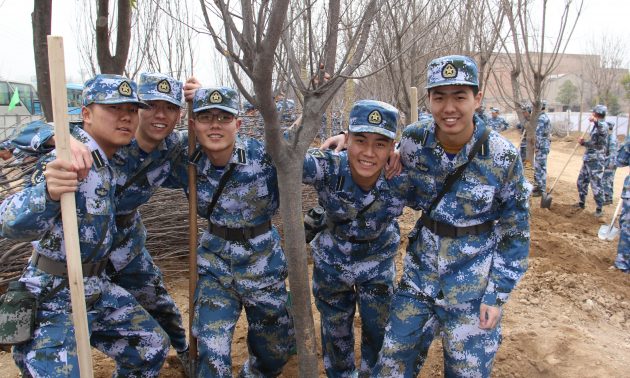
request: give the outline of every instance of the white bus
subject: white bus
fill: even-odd
[[[28,83],[4,80],[0,80],[0,141],[10,138],[17,129],[26,124],[32,121],[38,120],[43,118],[40,102],[35,87]],[[80,112],[82,101],[82,92],[83,86],[79,84],[67,84],[68,113],[70,120],[74,121],[80,119]],[[18,91],[19,101],[13,109],[9,110],[9,105],[16,90]]]

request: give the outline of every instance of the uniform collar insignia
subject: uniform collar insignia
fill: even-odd
[[[198,163],[203,153],[201,147],[198,147],[193,153],[190,157],[190,162],[194,164]]]
[[[102,168],[105,164],[105,161],[98,150],[94,150],[91,152],[92,158],[93,158],[95,167],[98,169]]]

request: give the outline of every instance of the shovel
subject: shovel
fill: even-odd
[[[542,193],[540,207],[550,209],[552,201],[552,197],[551,194],[556,185],[575,153],[577,149],[581,144],[577,142],[571,154],[567,160],[564,166],[556,178],[552,185],[548,191]],[[590,128],[586,128],[580,139],[584,138]]]
[[[616,208],[612,219],[610,225],[601,225],[598,234],[599,239],[603,240],[612,241],[619,233],[619,229],[613,225],[616,220],[622,204],[622,201],[620,200]]]

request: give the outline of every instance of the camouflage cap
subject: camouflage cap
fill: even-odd
[[[491,107],[490,109],[492,113],[499,113],[499,109],[494,107]]]
[[[391,139],[395,139],[398,120],[398,110],[391,105],[383,102],[372,100],[361,100],[355,102],[350,112],[349,131],[353,133],[362,132],[379,134]]]
[[[592,111],[594,113],[605,117],[607,113],[607,107],[604,105],[599,104],[595,106]]]
[[[176,80],[170,76],[158,73],[142,73],[139,82],[139,96],[142,101],[154,101],[159,100],[166,101],[180,107],[183,105],[183,94],[182,90],[183,86],[182,82]]]
[[[255,109],[255,107],[249,102],[250,101],[244,100],[242,106],[243,111],[246,112],[250,111]]]
[[[239,114],[239,104],[237,92],[233,89],[226,87],[219,87],[215,88],[201,88],[196,91],[193,101],[193,112],[196,113],[210,109],[218,109],[237,115]]]
[[[613,130],[615,126],[615,123],[610,121],[605,122],[607,123],[608,127],[609,130]]]
[[[533,109],[533,106],[530,104],[523,104],[521,108],[522,108],[522,111],[529,113],[531,113]]]
[[[431,61],[428,66],[427,71],[427,84],[425,88],[428,89],[440,86],[454,85],[479,86],[478,75],[478,69],[476,63],[470,57],[458,55],[451,55],[438,58]]]
[[[82,95],[83,97],[83,107],[93,103],[98,104],[116,104],[129,103],[137,105],[142,108],[148,108],[147,104],[143,102],[138,98],[137,85],[134,81],[120,75],[104,74],[99,74],[85,82]]]

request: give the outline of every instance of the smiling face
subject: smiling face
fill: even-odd
[[[346,135],[346,142],[348,154],[348,160],[353,180],[358,185],[364,190],[368,190],[372,188],[376,182],[389,157],[394,148],[394,141],[382,135],[375,133],[351,132]]]
[[[163,100],[147,101],[150,108],[146,109],[140,109],[139,113],[140,119],[136,137],[141,146],[146,146],[151,150],[155,147],[171,133],[179,120],[180,116],[180,107]]]
[[[233,114],[216,108],[196,113],[193,122],[197,139],[204,151],[210,159],[213,165],[220,166],[224,166],[228,163],[234,147],[236,136],[242,122]]]
[[[470,139],[474,130],[473,116],[476,108],[480,105],[483,93],[479,92],[475,95],[472,86],[460,85],[448,85],[435,87],[429,90],[429,102],[432,114],[437,126],[436,132],[438,139],[449,144],[464,144]]]
[[[109,158],[113,155],[119,147],[129,144],[134,136],[139,122],[138,109],[138,105],[130,103],[114,104],[95,104],[95,103],[82,107],[82,115],[84,122],[84,130],[89,133]]]

